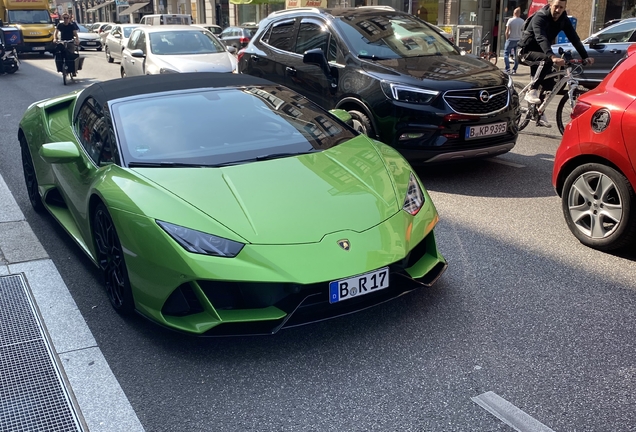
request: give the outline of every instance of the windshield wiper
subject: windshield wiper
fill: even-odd
[[[315,152],[318,150],[310,150],[312,151],[302,152],[295,152],[279,153],[275,153],[264,155],[258,156],[253,160],[259,161],[275,159],[293,156],[296,156]]]
[[[303,152],[285,152],[268,154],[262,155],[247,159],[227,162],[214,165],[212,166],[218,167],[222,167],[226,166],[237,165],[246,163],[260,161],[269,160],[282,158],[296,156],[312,153],[320,151],[321,150],[313,149],[312,150]]]
[[[166,167],[170,168],[175,167],[195,167],[197,168],[206,167],[206,165],[198,164],[183,163],[173,162],[131,162],[127,164],[129,168],[140,167]]]
[[[375,55],[362,54],[358,54],[358,58],[365,59],[369,59],[377,61],[382,60],[387,60],[387,58],[379,57]]]

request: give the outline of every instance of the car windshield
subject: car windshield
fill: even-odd
[[[46,10],[9,10],[8,13],[9,23],[14,24],[50,24],[51,20],[49,12]]]
[[[158,55],[179,55],[202,54],[208,54],[224,52],[225,47],[206,31],[192,31],[188,30],[178,31],[171,31],[156,32],[150,33],[151,53]]]
[[[123,34],[124,38],[129,38],[132,31],[135,27],[123,27],[122,30],[123,30]]]
[[[384,59],[389,59],[439,55],[459,54],[449,42],[435,30],[415,18],[408,15],[397,14],[393,15],[381,15],[370,15],[364,19],[357,15],[342,15],[335,22],[349,43],[350,49],[361,58]]]
[[[79,32],[80,33],[89,33],[88,29],[87,28],[83,26],[78,24]]]
[[[119,142],[125,162],[131,166],[170,166],[174,165],[219,166],[271,158],[298,155],[327,149],[354,137],[356,133],[333,116],[298,94],[282,87],[274,86],[210,89],[178,92],[112,103],[112,108]]]

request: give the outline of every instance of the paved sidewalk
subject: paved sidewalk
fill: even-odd
[[[4,305],[0,314],[0,431],[45,430],[136,431],[144,430],[129,402],[112,372],[55,266],[29,226],[0,174],[0,305]],[[68,428],[59,426],[59,414],[53,410],[59,407],[55,400],[46,401],[49,394],[53,395],[52,386],[61,388],[62,401],[67,402],[66,411],[75,412],[76,420]],[[35,358],[27,347],[39,338],[49,355]],[[32,315],[38,335],[26,335],[25,324],[28,315]],[[22,309],[15,307],[18,302],[11,295],[21,292],[26,306]],[[44,377],[46,371],[58,371],[51,377]],[[25,289],[11,291],[11,286],[19,286]],[[17,336],[17,342],[9,339]]]

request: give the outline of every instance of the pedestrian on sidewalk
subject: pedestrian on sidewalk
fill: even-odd
[[[517,47],[518,43],[521,38],[522,28],[523,30],[524,20],[520,17],[522,8],[518,7],[513,10],[513,17],[509,19],[506,25],[505,35],[506,39],[504,51],[504,58],[505,70],[507,74],[516,74],[519,63]],[[514,53],[514,64],[513,69],[510,69],[510,54]]]

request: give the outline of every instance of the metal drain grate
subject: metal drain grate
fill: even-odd
[[[0,432],[17,431],[83,431],[82,427],[75,410],[36,310],[22,274],[0,277]]]

